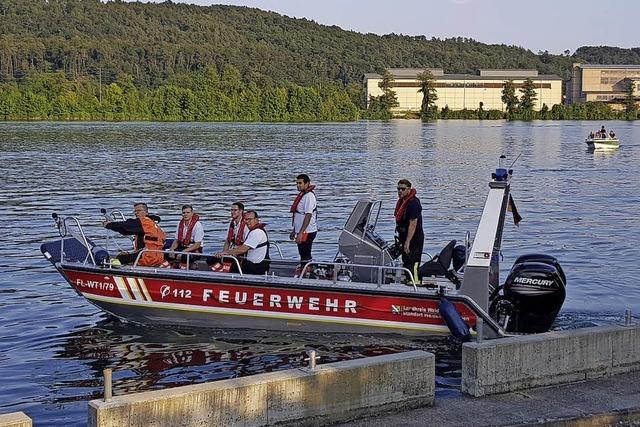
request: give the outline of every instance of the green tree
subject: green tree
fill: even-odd
[[[481,120],[485,119],[486,117],[486,113],[484,110],[484,104],[483,102],[479,102],[478,115],[478,119]]]
[[[534,118],[533,108],[537,99],[535,88],[535,84],[531,78],[527,78],[523,83],[523,87],[519,90],[522,94],[520,98],[519,106],[519,110],[521,117],[525,120],[530,120]]]
[[[635,90],[635,83],[632,81],[628,81],[625,90],[626,94],[625,99],[625,108],[626,118],[629,120],[635,120],[637,117],[638,108],[634,94]]]
[[[505,106],[508,120],[514,120],[514,114],[518,107],[518,99],[515,94],[515,88],[514,84],[512,80],[504,81],[502,92],[501,101]]]
[[[441,119],[448,119],[450,114],[450,110],[447,104],[441,110],[440,115]]]
[[[539,117],[542,120],[548,120],[551,118],[551,114],[547,105],[546,104],[544,102],[540,110]]]
[[[260,107],[260,116],[262,121],[272,122],[283,121],[287,112],[287,90],[283,88],[270,88],[263,93],[261,106]]]
[[[29,121],[34,119],[38,120],[47,119],[50,111],[50,104],[44,95],[36,94],[29,90],[23,92],[18,104],[18,114]]]
[[[437,115],[437,111],[436,102],[438,98],[437,91],[435,87],[435,80],[433,74],[428,70],[424,70],[423,72],[418,74],[417,78],[419,82],[419,87],[418,92],[422,93],[423,97],[421,105],[421,118],[423,121],[427,121],[435,119]]]
[[[12,118],[17,118],[18,114],[18,106],[20,102],[21,95],[18,87],[14,84],[4,84],[0,86],[0,115],[4,120],[8,120]]]
[[[382,76],[382,80],[378,85],[383,93],[379,98],[379,100],[382,104],[385,107],[389,110],[399,105],[396,93],[393,89],[393,84],[395,80],[391,73],[387,70],[385,70]]]

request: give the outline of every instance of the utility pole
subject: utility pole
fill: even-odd
[[[102,102],[102,98],[101,81],[101,68],[99,68],[99,102],[100,106]]]

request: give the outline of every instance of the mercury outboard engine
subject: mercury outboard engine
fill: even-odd
[[[557,259],[551,256],[542,254],[530,254],[519,257],[515,262],[504,284],[496,289],[491,296],[489,313],[507,332],[528,333],[546,332],[550,329],[565,299],[566,277]]]

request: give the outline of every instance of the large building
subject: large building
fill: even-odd
[[[589,64],[577,64],[573,64],[571,79],[567,82],[566,93],[566,102],[568,105],[576,103],[582,103],[590,101],[598,101],[612,103],[612,104],[621,103],[627,96],[627,89],[629,82],[635,83],[635,96],[640,96],[638,85],[640,82],[640,65],[611,65]]]
[[[479,70],[478,75],[466,74],[445,74],[442,69],[427,69],[434,75],[434,82],[438,97],[436,104],[440,109],[446,106],[451,110],[472,109],[477,109],[482,101],[484,110],[494,109],[499,110],[504,110],[505,106],[501,100],[502,92],[505,82],[510,80],[514,83],[517,97],[521,95],[518,89],[522,88],[525,80],[529,78],[533,81],[537,98],[534,109],[539,110],[544,103],[550,108],[554,105],[562,103],[562,79],[556,75],[541,75],[535,70],[507,70],[485,69]],[[396,93],[399,105],[395,110],[400,111],[420,110],[423,96],[418,90],[420,85],[417,76],[426,69],[401,69],[393,68],[388,70],[394,76],[393,89]],[[364,85],[367,103],[371,96],[378,96],[382,94],[379,84],[382,80],[382,75],[369,73],[364,75]]]

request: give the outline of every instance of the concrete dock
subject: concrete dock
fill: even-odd
[[[309,353],[309,367],[162,390],[118,396],[111,396],[111,370],[105,370],[105,398],[89,402],[88,425],[93,426],[145,426],[242,425],[246,426],[289,425],[328,425],[347,422],[344,426],[432,425],[439,426],[506,426],[513,425],[580,426],[640,426],[640,326],[628,322],[624,325],[588,328],[467,343],[463,344],[461,390],[460,397],[435,399],[435,359],[433,354],[422,351],[414,351],[339,362],[315,366],[315,352]],[[0,415],[0,426],[19,427],[31,422],[23,413]]]
[[[640,371],[569,384],[543,387],[488,396],[478,398],[466,395],[453,398],[437,399],[433,407],[422,408],[361,419],[338,425],[352,427],[427,426],[457,427],[492,426],[546,426],[553,427],[576,426],[585,427],[608,426],[640,426]]]

